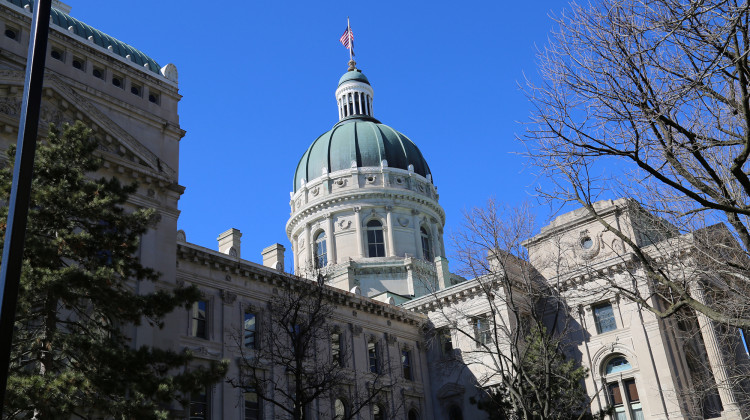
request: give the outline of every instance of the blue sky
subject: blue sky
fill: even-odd
[[[218,234],[232,227],[242,230],[242,257],[260,263],[260,250],[276,241],[290,248],[285,232],[293,174],[300,157],[314,140],[338,121],[334,92],[339,77],[347,70],[348,52],[338,41],[351,17],[357,63],[374,87],[374,117],[407,135],[421,150],[431,168],[447,217],[446,232],[458,228],[463,209],[481,205],[492,196],[511,205],[533,199],[534,169],[525,167],[522,144],[514,139],[523,132],[531,107],[519,88],[526,78],[537,80],[535,53],[545,43],[554,24],[549,15],[560,12],[566,3],[557,1],[371,2],[219,2],[131,0],[114,5],[91,0],[68,0],[73,16],[143,51],[162,65],[172,62],[178,67],[181,99],[179,110],[181,127],[188,132],[181,142],[180,184],[188,187],[180,201],[179,229],[184,229],[190,242],[215,249]],[[549,209],[540,207],[538,225],[546,221]]]

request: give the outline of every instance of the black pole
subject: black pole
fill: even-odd
[[[51,0],[34,0],[33,16],[28,49],[25,80],[17,144],[5,239],[0,270],[0,406],[4,405],[4,399],[7,382],[14,323],[22,265],[22,260],[31,186],[34,159],[38,130],[39,118],[51,7]]]

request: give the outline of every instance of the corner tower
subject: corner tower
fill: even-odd
[[[438,195],[429,166],[417,146],[406,136],[374,118],[373,107],[374,92],[367,77],[351,61],[349,69],[340,79],[335,94],[340,121],[316,139],[303,155],[296,168],[291,195],[291,216],[286,226],[286,231],[293,248],[295,272],[306,277],[322,277],[328,284],[381,300],[398,304],[432,290],[449,286],[458,280],[449,274],[443,240],[445,214],[438,202]]]

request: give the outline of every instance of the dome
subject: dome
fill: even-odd
[[[368,84],[369,85],[369,81],[365,75],[359,70],[355,69],[356,70],[347,71],[340,79],[338,85],[339,86],[348,81],[356,81]]]
[[[294,193],[301,185],[301,179],[308,181],[320,177],[325,167],[328,173],[351,168],[356,161],[356,167],[381,167],[381,160],[387,160],[389,167],[408,170],[409,165],[413,165],[414,172],[425,177],[431,173],[428,165],[417,146],[406,136],[390,127],[372,118],[359,116],[354,116],[341,121],[330,130],[318,137],[303,155],[296,169],[294,180]]]

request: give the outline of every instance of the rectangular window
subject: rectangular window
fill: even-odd
[[[189,420],[206,420],[210,419],[208,391],[209,390],[205,389],[201,391],[196,393],[191,393],[190,400],[190,413]]]
[[[245,348],[255,349],[257,344],[256,339],[256,315],[253,313],[245,313],[243,323],[243,344]]]
[[[475,318],[474,324],[475,330],[475,335],[478,345],[484,345],[488,344],[492,342],[492,335],[491,324],[489,318],[485,316],[486,317],[481,317]]]
[[[623,403],[623,399],[620,388],[619,382],[612,382],[607,385],[610,401],[614,409],[613,418],[615,420],[627,420],[627,416],[625,412],[625,408]]]
[[[370,372],[375,373],[379,373],[379,356],[378,351],[377,344],[373,342],[368,342],[368,355]]]
[[[80,57],[74,56],[72,62],[72,66],[77,69],[83,71],[85,71],[85,61],[84,59]]]
[[[56,48],[52,48],[51,53],[51,57],[56,60],[63,61],[64,63],[65,59],[65,56],[64,52],[60,49]]]
[[[412,370],[411,363],[412,365],[411,358],[411,352],[408,350],[402,350],[401,355],[401,359],[404,379],[409,380],[413,380]]]
[[[113,75],[111,81],[112,85],[121,89],[124,89],[124,79],[120,76],[117,75]]]
[[[193,304],[191,315],[192,320],[191,331],[191,336],[208,340],[207,327],[208,301],[198,301]]]
[[[602,304],[596,305],[593,308],[593,313],[597,331],[600,334],[617,329],[615,318],[612,306],[610,303],[606,303]]]
[[[439,343],[441,350],[442,356],[452,356],[453,352],[453,348],[451,332],[449,328],[445,327],[438,330],[438,337]]]
[[[341,349],[341,334],[337,332],[332,333],[330,338],[331,340],[331,349],[332,363],[339,366],[343,365]]]
[[[254,388],[246,388],[244,394],[244,420],[257,420],[261,419],[261,413],[260,400],[258,394]]]
[[[630,405],[631,413],[634,420],[644,420],[644,416],[642,411],[642,407],[640,402],[638,393],[635,382],[635,379],[628,379],[623,381],[623,384],[627,394],[628,402]]]

